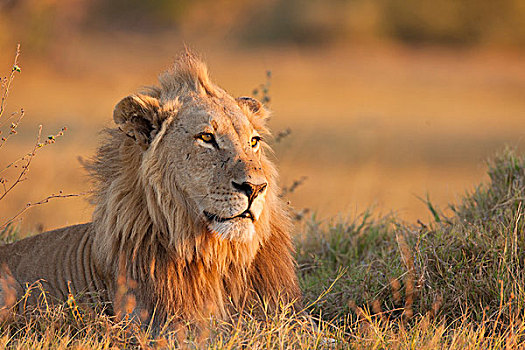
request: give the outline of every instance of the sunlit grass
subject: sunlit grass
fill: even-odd
[[[313,218],[302,227],[296,240],[298,271],[305,298],[304,305],[311,317],[292,314],[290,305],[284,305],[279,312],[260,318],[254,317],[248,312],[235,316],[233,321],[208,320],[197,324],[180,325],[163,329],[158,335],[125,320],[119,322],[103,313],[100,305],[94,309],[81,307],[78,315],[74,299],[59,306],[38,309],[28,313],[10,315],[0,328],[0,346],[14,348],[149,348],[181,347],[219,349],[253,348],[298,349],[332,348],[399,349],[483,349],[516,348],[525,345],[524,304],[525,299],[523,266],[525,259],[523,228],[523,202],[525,198],[525,158],[506,151],[489,163],[490,182],[479,187],[452,207],[454,215],[446,216],[437,208],[432,207],[434,222],[412,225],[400,222],[393,216],[378,217],[366,212],[349,222],[320,223]],[[10,230],[11,240],[17,232]]]

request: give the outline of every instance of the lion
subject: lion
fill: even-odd
[[[124,98],[116,106],[112,115],[117,128],[106,130],[106,137],[94,158],[85,165],[95,184],[91,201],[94,206],[92,222],[50,231],[0,247],[0,263],[15,282],[16,297],[21,297],[29,286],[39,283],[48,296],[58,302],[66,300],[69,294],[83,295],[85,301],[109,303],[109,313],[118,314],[122,310],[148,324],[160,325],[169,320],[190,321],[205,317],[225,318],[251,305],[262,305],[275,309],[282,303],[300,302],[301,294],[298,283],[290,233],[291,223],[287,206],[279,196],[276,169],[267,156],[270,149],[266,142],[268,111],[259,101],[250,97],[234,98],[210,80],[205,64],[191,52],[185,52],[171,68],[159,76],[159,84]],[[124,308],[122,299],[131,295],[133,302]],[[39,297],[37,293],[27,301],[37,305]],[[0,285],[2,299],[6,299],[6,288]]]

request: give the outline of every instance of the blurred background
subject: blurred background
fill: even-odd
[[[283,187],[296,187],[286,196],[297,211],[309,210],[320,218],[352,217],[372,206],[376,212],[395,212],[401,219],[426,221],[430,214],[422,198],[428,198],[441,209],[485,179],[485,160],[508,145],[523,150],[525,130],[525,2],[518,0],[302,0],[272,0],[255,2],[246,0],[149,0],[0,0],[0,73],[3,77],[10,72],[17,42],[21,44],[22,54],[19,64],[22,72],[17,74],[8,98],[7,113],[25,109],[25,118],[17,133],[0,151],[0,168],[32,149],[39,124],[44,126],[43,135],[54,134],[66,125],[67,133],[54,144],[41,150],[32,163],[28,178],[0,202],[0,224],[26,205],[54,193],[87,193],[90,183],[78,159],[92,156],[100,139],[100,129],[112,125],[112,108],[122,98],[146,85],[156,84],[156,76],[168,66],[187,44],[207,61],[213,79],[235,96],[261,94],[260,84],[267,84],[273,115],[270,124],[274,134],[290,134],[274,144]],[[92,210],[84,197],[55,200],[27,211],[21,226],[29,231],[48,229],[90,220]],[[17,173],[3,172],[4,179]]]

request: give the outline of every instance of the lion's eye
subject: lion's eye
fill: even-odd
[[[258,145],[261,139],[262,138],[258,136],[254,136],[253,138],[252,136],[251,142],[251,144],[250,142],[252,148],[256,148]]]
[[[199,135],[196,137],[207,143],[212,143],[214,141],[214,137],[213,134],[209,133],[204,133]]]

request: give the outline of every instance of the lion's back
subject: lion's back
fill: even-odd
[[[27,238],[11,244],[0,246],[1,281],[0,288],[2,292],[1,299],[6,299],[6,292],[16,290],[17,297],[20,298],[28,287],[33,287],[31,303],[36,303],[41,294],[40,290],[44,289],[51,300],[64,301],[67,297],[70,290],[74,294],[101,292],[106,291],[106,285],[98,272],[91,252],[93,237],[93,230],[92,223],[71,226],[47,232]]]

